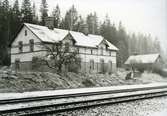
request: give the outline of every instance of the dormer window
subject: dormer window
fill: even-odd
[[[34,51],[34,40],[32,38],[30,41],[29,39],[30,49],[31,52]]]
[[[27,36],[27,30],[25,30],[25,36]]]
[[[19,48],[18,46],[19,50],[19,53],[23,52],[23,43],[24,42],[20,41],[18,43]]]

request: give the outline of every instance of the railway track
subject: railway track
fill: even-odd
[[[5,99],[1,99],[0,102],[0,115],[7,115],[28,116],[32,116],[52,114],[76,110],[104,105],[113,104],[132,101],[137,100],[152,98],[156,97],[167,96],[167,84],[165,83],[161,84],[157,84],[153,85],[149,84],[143,85],[139,85],[133,86],[135,85],[121,86],[123,87],[95,88],[76,89],[70,90],[63,90],[58,92],[54,91],[55,93],[56,94],[41,96],[25,97],[19,98]],[[4,108],[2,107],[8,107],[6,108],[2,109]],[[68,92],[66,93],[63,92]],[[50,102],[48,103],[45,102]]]

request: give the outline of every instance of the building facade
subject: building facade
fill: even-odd
[[[60,42],[60,41],[65,44],[65,43],[69,43],[71,47],[74,47],[78,49],[78,53],[81,59],[81,67],[80,71],[85,72],[95,72],[93,73],[102,72],[107,72],[111,73],[116,71],[116,54],[118,49],[116,47],[99,35],[94,35],[90,34],[86,35],[84,33],[65,30],[55,28],[53,29],[49,29],[49,28],[45,26],[41,26],[32,24],[24,23],[20,29],[11,45],[11,62],[13,69],[16,69],[16,67],[20,70],[30,70],[33,68],[32,61],[33,57],[40,57],[44,56],[47,52],[44,46],[45,45],[50,45],[53,43]]]

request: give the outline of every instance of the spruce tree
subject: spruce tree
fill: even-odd
[[[52,15],[54,18],[54,27],[58,28],[60,23],[60,9],[58,5],[57,5],[55,9],[53,9]]]
[[[21,10],[22,16],[22,20],[23,22],[32,23],[33,20],[32,9],[31,5],[30,0],[23,0]]]
[[[41,24],[44,25],[45,25],[45,18],[49,17],[48,16],[48,6],[46,0],[42,0],[41,2],[41,6],[40,10],[41,14]]]
[[[38,24],[38,17],[36,13],[36,7],[35,2],[33,2],[32,13],[33,19],[33,23]]]
[[[13,7],[12,11],[13,9],[13,14],[14,14],[18,16],[20,15],[19,4],[18,0],[16,0],[14,3]]]
[[[9,5],[9,1],[8,0],[4,0],[2,3],[3,9],[5,12],[8,12],[10,8]]]
[[[75,27],[77,24],[78,17],[78,13],[75,7],[74,8],[74,4],[66,13],[65,17],[64,22],[65,29],[72,30],[76,30]]]
[[[95,14],[90,13],[87,17],[86,21],[87,19],[87,21],[89,33],[94,34],[99,34],[98,27],[98,22],[96,12],[93,13]]]
[[[16,31],[16,29],[17,31],[19,27],[20,27],[22,19],[21,21],[22,16],[21,18],[21,12],[19,7],[19,3],[18,0],[15,0],[14,4],[12,8],[12,13],[10,14],[12,14],[10,23],[11,27],[10,25],[11,29],[11,36],[15,35]],[[13,38],[11,38],[10,40],[11,42]]]

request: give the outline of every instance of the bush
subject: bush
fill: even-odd
[[[92,80],[86,79],[82,81],[82,84],[86,86],[87,87],[91,87],[96,85],[91,81]]]
[[[71,72],[78,73],[81,68],[81,59],[79,58],[78,57],[76,61],[72,63],[67,66],[68,67],[68,71]]]
[[[166,71],[161,68],[155,68],[154,67],[153,72],[158,74],[164,77],[167,77],[167,71]]]
[[[144,67],[138,67],[137,70],[142,73],[146,70]]]
[[[35,69],[39,69],[40,65],[41,67],[41,62],[38,57],[33,57],[32,60],[32,69],[35,70]]]
[[[71,72],[78,73],[80,68],[80,66],[76,64],[72,63],[74,64],[70,64],[68,67],[68,71]]]

